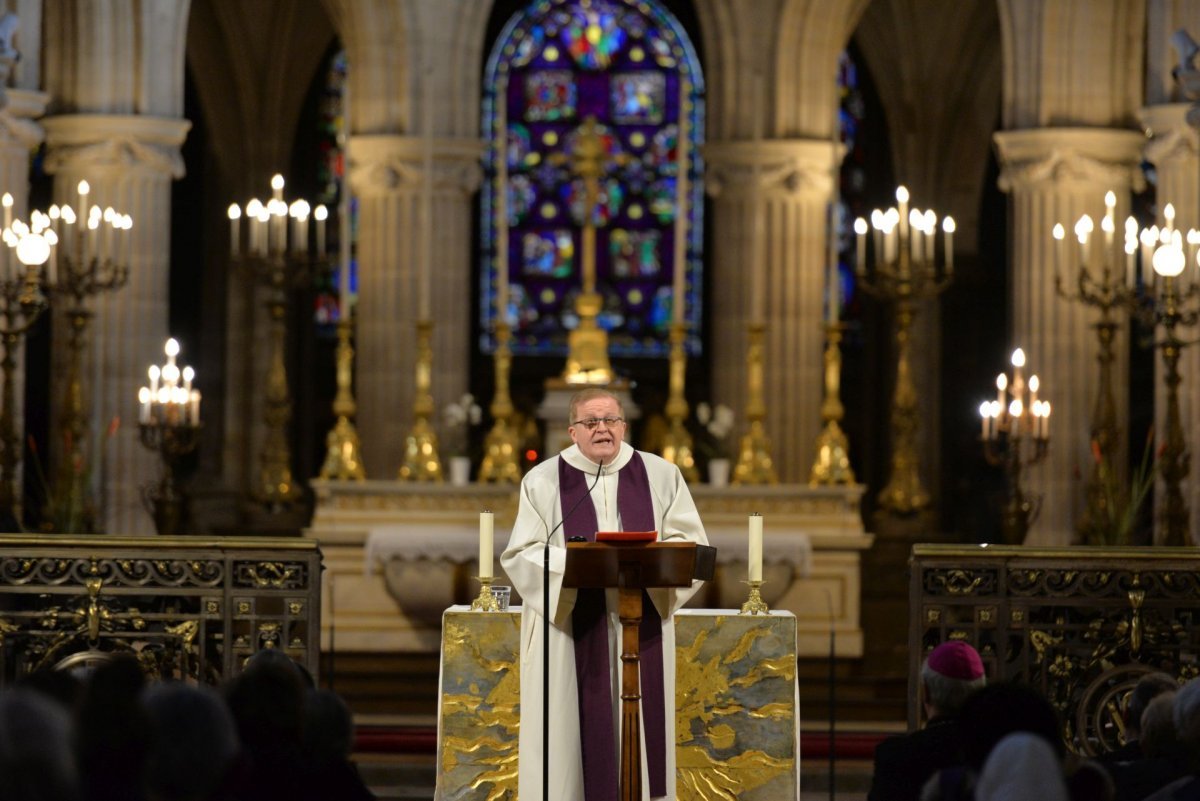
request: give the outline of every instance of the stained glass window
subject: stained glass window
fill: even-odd
[[[346,113],[347,59],[344,49],[332,55],[328,62],[318,112],[318,144],[321,155],[317,170],[317,202],[326,205],[331,215],[331,234],[329,244],[333,249],[332,270],[329,275],[320,277],[314,296],[314,320],[319,325],[334,323],[340,319],[341,311],[357,291],[356,267],[350,247],[344,247],[339,239],[343,234],[353,238],[357,216],[353,198],[344,198],[346,176],[345,165],[347,126]],[[349,275],[344,282],[340,270],[348,268],[341,261],[349,258]],[[339,298],[341,286],[348,286],[351,298]],[[348,224],[342,225],[342,216],[348,217]]]
[[[688,351],[700,351],[703,212],[702,164],[697,149],[703,138],[703,80],[696,55],[679,22],[653,0],[535,0],[508,23],[494,47],[486,69],[483,131],[489,142],[489,176],[482,193],[481,348],[491,353],[501,279],[508,280],[507,320],[513,330],[512,352],[525,355],[566,355],[567,332],[579,322],[573,306],[581,285],[582,231],[587,218],[596,226],[596,283],[604,302],[597,323],[607,330],[612,356],[666,357],[676,270],[684,271],[684,320],[689,324]],[[597,204],[588,210],[584,181],[573,172],[571,158],[582,122],[593,116],[599,127],[603,166]],[[680,114],[687,114],[687,141],[683,151],[688,177],[685,218],[679,219]],[[501,206],[508,221],[507,253],[497,253],[497,216]],[[676,227],[683,231],[682,259],[676,255]],[[506,183],[502,205],[497,182],[503,167]]]

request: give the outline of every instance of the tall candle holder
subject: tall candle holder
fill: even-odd
[[[686,354],[685,348],[687,325],[682,322],[675,322],[670,329],[669,392],[665,410],[668,421],[668,428],[664,440],[662,455],[665,460],[676,465],[687,482],[697,481],[699,477],[693,449],[693,439],[685,424],[689,409],[685,396]],[[682,297],[677,297],[676,303],[683,303]]]
[[[195,450],[199,440],[201,394],[193,385],[195,373],[189,365],[180,370],[175,361],[181,347],[174,338],[167,340],[164,349],[168,361],[161,367],[154,365],[148,369],[149,385],[139,388],[139,432],[141,444],[159,455],[162,468],[158,483],[146,489],[145,497],[159,535],[170,536],[183,532],[187,515],[186,498],[179,489],[175,478],[179,459]]]
[[[277,174],[271,179],[272,197],[265,203],[252,198],[243,209],[235,204],[229,207],[231,259],[248,271],[267,292],[266,306],[270,323],[268,364],[264,396],[263,419],[266,431],[259,458],[259,477],[251,495],[271,511],[281,511],[301,498],[301,488],[293,478],[288,432],[292,411],[285,357],[288,332],[287,317],[291,290],[307,281],[310,271],[327,268],[326,245],[327,209],[322,205],[314,207],[301,198],[289,204],[283,200],[284,178]],[[315,248],[309,240],[309,216],[315,221]],[[243,215],[246,220],[245,243],[241,229]]]
[[[519,446],[519,437],[515,423],[515,411],[511,401],[509,386],[512,356],[510,347],[511,331],[507,323],[499,319],[494,327],[497,348],[494,353],[495,381],[495,391],[490,410],[494,423],[484,441],[484,453],[479,472],[479,482],[519,484],[521,478]]]
[[[336,421],[326,438],[327,452],[318,477],[327,480],[365,480],[365,469],[362,461],[360,440],[353,422],[357,408],[352,386],[353,382],[354,349],[352,344],[353,328],[352,313],[346,312],[337,324],[336,380],[337,390],[333,405]],[[348,306],[343,296],[343,307]]]
[[[3,356],[0,360],[0,370],[3,374],[3,393],[0,397],[0,510],[8,514],[18,526],[22,518],[21,502],[16,487],[16,475],[20,452],[15,419],[15,400],[14,381],[17,353],[22,338],[47,308],[47,300],[41,289],[41,269],[49,258],[51,247],[45,236],[55,238],[51,231],[30,232],[23,236],[12,233],[12,223],[6,220],[7,244],[13,245],[23,270],[14,270],[11,253],[0,248],[0,269],[3,275],[0,282],[0,337],[3,341]],[[12,205],[12,196],[5,192],[2,204],[7,211]]]
[[[34,211],[35,225],[44,225],[55,234],[56,241],[50,248],[45,292],[66,300],[64,312],[67,323],[67,372],[65,378],[65,397],[60,419],[64,448],[57,473],[58,494],[69,508],[85,510],[79,523],[85,532],[96,531],[97,522],[88,495],[88,471],[83,467],[89,464],[89,420],[85,398],[83,364],[89,326],[94,314],[87,306],[91,298],[104,292],[114,292],[125,287],[129,274],[131,216],[89,204],[90,184],[81,180],[77,186],[77,205],[51,206],[46,214]]]
[[[423,319],[417,321],[417,355],[415,367],[415,387],[413,411],[413,424],[406,436],[404,461],[399,469],[398,478],[403,481],[443,483],[444,477],[439,451],[437,436],[430,422],[435,410],[431,392],[433,355],[432,344],[433,320]]]
[[[1078,525],[1078,531],[1086,544],[1108,544],[1104,522],[1112,518],[1110,493],[1107,488],[1119,473],[1113,460],[1119,454],[1121,430],[1118,424],[1112,380],[1112,366],[1116,357],[1113,345],[1120,323],[1114,316],[1114,312],[1127,315],[1135,295],[1133,256],[1137,246],[1136,222],[1131,216],[1126,222],[1124,251],[1127,260],[1122,271],[1115,264],[1122,250],[1116,244],[1114,214],[1117,196],[1111,191],[1105,194],[1106,213],[1101,222],[1104,245],[1094,249],[1089,246],[1094,224],[1090,216],[1084,215],[1075,223],[1074,231],[1078,244],[1075,262],[1079,264],[1072,292],[1064,287],[1063,270],[1066,266],[1065,228],[1057,223],[1052,231],[1055,241],[1055,289],[1059,297],[1071,302],[1078,302],[1099,310],[1101,318],[1094,325],[1098,340],[1099,378],[1090,431],[1094,457],[1085,490],[1086,506]],[[1095,253],[1100,253],[1100,265],[1095,264]]]
[[[1189,231],[1187,237],[1188,254],[1184,254],[1184,241],[1181,233],[1173,227],[1173,210],[1169,203],[1165,208],[1166,226],[1162,229],[1153,228],[1143,231],[1143,270],[1148,257],[1153,269],[1153,280],[1143,283],[1143,292],[1134,307],[1140,322],[1153,329],[1161,326],[1164,336],[1153,343],[1162,353],[1166,390],[1166,426],[1159,458],[1159,469],[1165,491],[1159,511],[1162,528],[1161,545],[1182,546],[1194,544],[1189,532],[1189,510],[1180,486],[1190,471],[1190,458],[1183,429],[1178,394],[1182,379],[1178,367],[1182,350],[1196,341],[1182,341],[1178,332],[1179,328],[1194,327],[1200,320],[1200,268],[1193,266],[1192,278],[1185,288],[1183,273],[1189,264],[1197,266],[1197,254],[1200,249],[1200,232]]]
[[[765,351],[764,346],[766,326],[760,323],[752,323],[748,326],[747,375],[747,401],[746,416],[748,423],[748,430],[740,440],[738,460],[733,471],[732,483],[736,485],[755,485],[778,484],[778,478],[770,451],[770,441],[766,434],[764,421],[766,417],[764,374]]]
[[[866,260],[868,223],[861,218],[855,221],[858,282],[863,291],[894,306],[897,353],[896,381],[890,414],[892,449],[889,479],[878,497],[881,507],[895,514],[906,515],[919,512],[929,505],[930,497],[921,484],[916,443],[918,424],[917,394],[910,368],[911,330],[919,301],[937,297],[949,286],[953,275],[953,245],[954,221],[949,216],[943,219],[944,259],[940,267],[936,255],[936,213],[908,208],[909,192],[901,185],[896,191],[897,207],[872,212],[870,227],[874,229],[873,268],[869,268]]]
[[[1012,378],[1002,372],[997,378],[997,400],[983,402],[980,407],[984,453],[990,464],[1004,467],[1006,483],[1006,501],[1002,517],[1002,536],[1006,544],[1022,544],[1040,509],[1040,499],[1026,495],[1021,482],[1021,471],[1041,461],[1048,451],[1050,404],[1038,398],[1041,383],[1035,374],[1026,382],[1024,378],[1025,354],[1019,347],[1012,355]]]
[[[826,346],[824,354],[824,398],[821,409],[821,414],[824,425],[816,441],[816,454],[809,478],[810,486],[854,484],[856,479],[850,463],[848,439],[839,424],[844,417],[844,407],[840,399],[841,354],[839,345],[842,339],[843,324],[829,322],[826,326]]]

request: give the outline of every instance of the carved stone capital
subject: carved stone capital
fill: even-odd
[[[7,102],[0,112],[0,146],[29,150],[36,148],[45,138],[45,134],[41,126],[33,120],[42,115],[49,100],[49,95],[45,93],[9,88],[7,92]]]
[[[424,163],[426,144],[425,138],[394,135],[353,135],[348,142],[348,175],[353,192],[363,197],[420,191],[424,184]],[[482,140],[458,138],[442,138],[433,140],[432,149],[434,191],[453,193],[469,196],[480,187],[483,176],[480,160],[485,149]]]
[[[1093,184],[1107,188],[1130,187],[1136,191],[1143,189],[1144,180],[1139,167],[1145,136],[1140,132],[1116,129],[1072,128],[1043,128],[997,132],[994,136],[1001,163],[999,186],[1005,192],[1063,183]]]
[[[175,179],[183,177],[185,168],[180,148],[192,123],[183,119],[128,115],[79,114],[47,118],[44,122],[48,147],[45,163],[47,172],[92,172],[117,169],[123,171],[138,170],[164,174]]]
[[[746,195],[826,199],[832,194],[835,169],[839,167],[845,146],[826,140],[799,139],[755,141],[713,142],[702,147],[706,163],[705,186],[711,197],[741,197]]]
[[[1148,161],[1158,166],[1164,166],[1178,160],[1195,158],[1200,150],[1200,135],[1190,121],[1193,105],[1188,103],[1174,103],[1145,107],[1137,113],[1149,139],[1145,146],[1145,155]]]

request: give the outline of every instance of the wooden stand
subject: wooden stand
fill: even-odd
[[[639,639],[639,628],[642,616],[642,593],[646,588],[689,587],[693,579],[711,580],[715,561],[715,549],[688,542],[661,542],[630,544],[588,543],[568,543],[563,586],[577,588],[619,588],[619,615],[622,626],[620,801],[641,801]]]

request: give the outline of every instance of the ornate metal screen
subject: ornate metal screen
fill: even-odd
[[[1183,681],[1200,675],[1200,552],[1191,548],[1055,548],[917,545],[912,551],[910,585],[910,617],[909,726],[918,726],[919,668],[924,657],[940,642],[956,638],[976,646],[984,660],[989,680],[1014,680],[1030,684],[1044,693],[1062,717],[1064,739],[1070,749],[1089,755],[1118,747],[1124,730],[1120,712],[1126,695],[1144,673],[1163,670]]]
[[[314,541],[271,538],[241,538],[235,539],[0,536],[0,686],[7,686],[27,673],[46,668],[65,668],[106,660],[119,653],[132,654],[150,676],[216,683],[239,672],[248,657],[265,648],[279,648],[317,677],[319,656],[320,588],[321,554]]]

